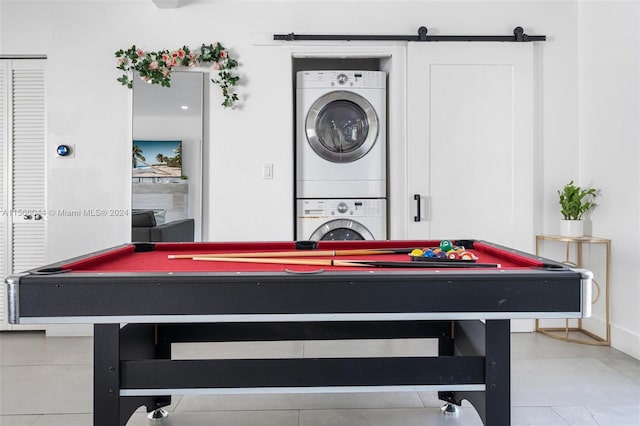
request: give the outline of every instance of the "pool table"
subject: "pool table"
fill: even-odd
[[[437,390],[441,400],[458,406],[464,398],[474,406],[485,425],[498,426],[510,425],[510,320],[520,318],[578,318],[590,316],[592,273],[481,240],[452,240],[453,244],[473,254],[474,260],[423,259],[407,254],[413,248],[439,247],[440,241],[382,241],[159,243],[131,243],[7,277],[9,320],[14,324],[59,323],[94,323],[94,426],[125,425],[135,409],[144,405],[149,412],[158,412],[177,394],[272,392],[352,392]],[[189,342],[345,339],[392,339],[397,338],[437,338],[439,356],[330,358],[174,360],[171,356],[171,343]]]

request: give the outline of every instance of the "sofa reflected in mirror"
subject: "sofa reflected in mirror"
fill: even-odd
[[[131,233],[132,242],[194,242],[194,231],[195,223],[194,219],[185,219],[177,220],[166,223],[158,223],[153,210],[132,210],[132,235]]]

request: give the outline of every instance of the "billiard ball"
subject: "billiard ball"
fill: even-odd
[[[435,254],[433,250],[431,249],[426,249],[428,250],[424,250],[423,257],[431,258],[435,257]]]
[[[440,243],[440,247],[445,253],[452,249],[453,247],[453,245],[451,241],[447,240],[442,240]]]
[[[423,251],[420,249],[414,249],[410,252],[410,256],[420,257],[423,256]]]
[[[475,256],[473,254],[469,252],[463,251],[464,252],[460,253],[460,259],[465,260],[475,260]]]

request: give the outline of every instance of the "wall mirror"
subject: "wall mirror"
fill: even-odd
[[[190,218],[194,219],[195,240],[200,241],[202,236],[203,152],[203,122],[205,103],[203,88],[208,75],[202,72],[183,71],[185,72],[172,72],[170,88],[145,82],[136,75],[133,79],[132,156],[132,212],[151,209],[155,214],[156,223],[160,224]]]

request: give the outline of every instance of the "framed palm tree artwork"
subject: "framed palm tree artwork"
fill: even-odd
[[[132,151],[132,178],[180,178],[182,175],[182,141],[176,140],[133,140]]]

